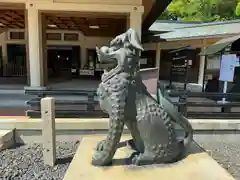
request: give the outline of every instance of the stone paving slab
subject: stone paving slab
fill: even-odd
[[[127,147],[119,148],[115,156],[114,157],[113,166],[107,167],[96,167],[91,165],[91,158],[95,147],[98,141],[103,138],[100,136],[94,136],[90,137],[85,137],[82,141],[67,171],[63,180],[113,180],[142,180],[159,180],[157,179],[166,180],[231,180],[235,179],[214,160],[195,143],[192,144],[188,151],[186,158],[176,163],[169,165],[155,165],[145,166],[139,167],[131,165],[126,165],[126,161],[122,159],[130,158],[132,151]],[[122,140],[128,139],[128,137],[124,137]]]

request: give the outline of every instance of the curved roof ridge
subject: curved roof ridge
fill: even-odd
[[[191,28],[200,27],[207,26],[220,25],[227,24],[240,23],[240,19],[236,19],[238,20],[223,21],[212,22],[204,23],[196,24],[192,26],[184,27],[180,27],[175,29],[180,29]]]

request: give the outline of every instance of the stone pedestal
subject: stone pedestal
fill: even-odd
[[[129,147],[120,147],[114,157],[113,165],[108,167],[96,167],[91,165],[91,160],[94,149],[98,141],[104,137],[96,136],[93,137],[87,137],[83,139],[65,175],[64,180],[194,180],[233,180],[235,179],[213,159],[205,152],[194,142],[186,153],[186,157],[180,161],[176,163],[167,165],[155,165],[143,166],[139,167],[137,166],[129,165],[129,158],[133,151],[129,149]],[[123,140],[129,139],[128,137],[124,137]]]

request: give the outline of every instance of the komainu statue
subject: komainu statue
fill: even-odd
[[[166,100],[160,92],[160,104],[155,100],[147,90],[141,79],[139,71],[139,66],[140,54],[143,50],[138,36],[135,30],[131,29],[111,40],[109,47],[105,46],[96,49],[99,61],[105,68],[101,81],[97,90],[97,92],[101,109],[109,114],[109,129],[106,138],[98,143],[92,158],[92,164],[94,165],[101,166],[110,165],[113,157],[115,153],[125,124],[130,131],[133,139],[128,142],[137,151],[136,155],[132,158],[132,163],[136,165],[141,165],[161,163],[170,163],[176,160],[186,147],[192,140],[193,136],[193,130],[188,120],[178,113],[171,103]],[[185,137],[179,140],[174,129],[174,123],[176,123],[183,127],[185,131]]]

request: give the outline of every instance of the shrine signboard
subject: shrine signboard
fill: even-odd
[[[186,76],[187,76],[187,72],[188,62],[187,57],[184,52],[177,52],[172,54],[172,60],[171,73],[170,80],[173,81],[181,82],[185,82]]]

